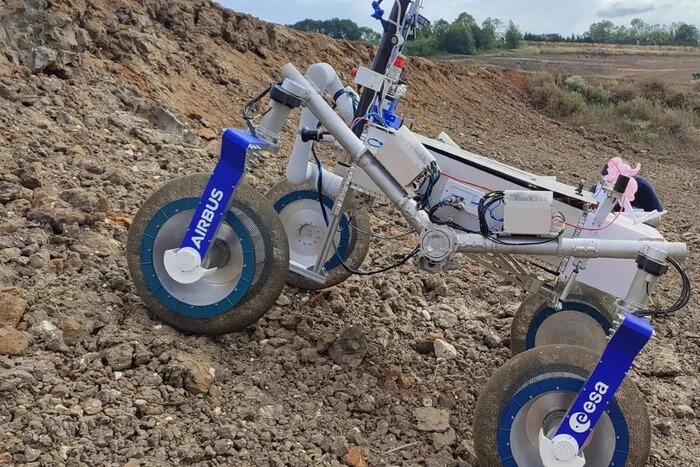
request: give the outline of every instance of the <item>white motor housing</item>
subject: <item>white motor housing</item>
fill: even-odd
[[[366,143],[373,152],[377,160],[392,176],[403,187],[408,187],[432,164],[436,162],[434,157],[414,135],[408,128],[404,127],[392,132],[372,126],[368,131]]]

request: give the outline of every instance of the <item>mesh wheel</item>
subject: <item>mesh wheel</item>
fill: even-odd
[[[273,204],[285,227],[290,248],[290,260],[308,267],[313,266],[318,258],[327,229],[320,207],[317,190],[313,183],[294,186],[285,180],[274,186],[266,195]],[[345,215],[340,224],[340,231],[336,236],[338,251],[347,265],[353,269],[359,269],[368,253],[371,239],[365,235],[358,234],[357,228],[366,232],[370,230],[370,220],[368,211],[363,208]],[[287,279],[288,284],[305,290],[319,290],[336,286],[352,276],[342,265],[333,250],[327,259],[325,267],[327,272],[326,281],[322,284],[290,272]],[[330,214],[334,200],[326,195],[323,202]]]
[[[537,294],[532,294],[525,299],[517,311],[511,327],[511,353],[515,355],[538,346],[561,344],[581,346],[602,353],[607,343],[607,339],[616,321],[616,308],[614,298],[592,287],[576,282],[568,298],[563,304],[563,311],[556,312],[547,302],[547,298]]]
[[[227,258],[225,264],[212,276],[190,285],[179,284],[168,276],[163,266],[163,251],[179,247],[209,178],[209,174],[194,174],[175,179],[167,183],[146,200],[135,217],[128,237],[127,256],[130,272],[138,293],[146,306],[155,317],[182,331],[206,334],[222,334],[240,330],[254,323],[272,307],[282,291],[288,267],[288,246],[284,229],[276,213],[266,198],[249,185],[240,182],[211,250]]]
[[[598,362],[600,354],[577,346],[556,345],[539,347],[517,355],[495,373],[481,392],[474,414],[474,444],[480,467],[508,466],[533,467],[543,466],[539,455],[538,434],[543,427],[547,433],[558,427],[568,408]],[[616,466],[641,467],[645,465],[650,453],[651,435],[650,421],[643,398],[633,382],[626,380],[620,388],[583,449],[587,465],[598,467]]]

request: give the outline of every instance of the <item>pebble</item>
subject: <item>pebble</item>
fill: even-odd
[[[21,195],[22,191],[22,187],[20,184],[7,181],[0,181],[0,203],[6,203],[18,199]]]
[[[59,322],[59,328],[63,333],[63,340],[67,345],[72,346],[82,341],[84,337],[85,333],[83,326],[74,319],[69,317],[62,317]]]
[[[291,304],[291,299],[285,295],[283,294],[277,299],[276,304],[279,306],[287,306]]]
[[[0,355],[15,356],[20,356],[25,354],[28,348],[28,340],[24,332],[13,329],[6,329],[0,328]]]
[[[8,293],[0,293],[0,327],[13,329],[17,327],[27,309],[27,302],[17,295]]]
[[[434,350],[435,354],[437,358],[448,360],[455,360],[458,356],[458,352],[454,346],[441,339],[437,339],[433,342]]]
[[[60,329],[48,320],[44,320],[38,325],[33,328],[33,329],[39,338],[43,343],[47,349],[57,351],[63,351],[67,350],[63,340],[63,334]]]
[[[676,418],[683,419],[688,418],[690,419],[695,418],[695,412],[690,406],[681,404],[674,407],[673,412]]]
[[[669,349],[662,349],[654,354],[651,369],[650,371],[642,371],[646,374],[659,377],[675,377],[680,375],[683,371],[682,366],[675,352]]]
[[[353,368],[357,368],[361,363],[368,351],[368,348],[364,329],[359,324],[348,328],[343,331],[335,342],[328,348],[328,353],[331,358],[336,364]]]
[[[83,404],[83,410],[86,415],[94,415],[98,413],[102,410],[102,403],[99,399],[91,398],[86,400]]]
[[[456,441],[456,432],[451,426],[446,432],[442,433],[433,433],[433,444],[436,450],[441,450],[445,447],[453,445]]]
[[[417,421],[417,427],[419,431],[440,432],[445,432],[450,426],[449,418],[450,414],[447,410],[428,407],[419,407],[414,410],[414,415]]]
[[[338,457],[340,457],[344,455],[348,452],[349,448],[348,442],[345,436],[338,436],[333,438],[331,445],[331,452]]]
[[[113,370],[121,371],[131,368],[134,350],[132,344],[124,343],[103,350],[102,356]]]

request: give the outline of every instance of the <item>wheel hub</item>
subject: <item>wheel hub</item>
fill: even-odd
[[[518,412],[513,422],[510,437],[510,444],[513,455],[518,465],[530,466],[541,465],[542,461],[539,452],[539,435],[542,430],[550,437],[554,434],[577,395],[574,391],[550,391],[532,399]],[[615,453],[616,434],[611,420],[606,413],[600,420],[583,448],[588,465],[609,465]],[[567,447],[562,445],[562,450]]]
[[[307,246],[311,246],[316,243],[320,241],[322,232],[319,226],[311,223],[307,223],[302,225],[299,229],[298,236],[299,241]]]
[[[290,260],[307,268],[313,267],[321,253],[323,245],[323,240],[327,234],[328,230],[317,199],[302,198],[294,201],[281,209],[279,214],[288,236],[290,248]],[[337,232],[335,238],[335,245],[341,245],[341,233]],[[331,251],[325,261],[329,260],[334,256],[335,252]]]
[[[194,209],[177,213],[168,219],[160,229],[153,243],[153,266],[163,287],[170,295],[178,300],[191,306],[207,306],[215,304],[226,298],[236,289],[244,267],[243,250],[240,240],[234,230],[226,223],[222,223],[207,256],[203,262],[202,268],[214,270],[202,279],[190,284],[183,284],[172,277],[166,269],[164,260],[166,252],[179,249],[184,234],[194,213]],[[183,256],[180,266],[186,269],[193,265],[199,268],[200,264],[194,264],[188,256]]]

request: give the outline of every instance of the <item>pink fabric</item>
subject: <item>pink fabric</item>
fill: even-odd
[[[630,181],[624,194],[627,199],[631,202],[634,201],[638,187],[638,183],[633,177],[639,173],[641,169],[641,165],[639,163],[634,169],[620,157],[614,157],[608,163],[608,173],[605,177],[605,181],[612,183],[616,182],[620,175],[630,177]]]

